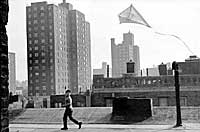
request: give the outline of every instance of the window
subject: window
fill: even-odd
[[[44,24],[45,22],[46,21],[42,19],[40,22],[42,23],[40,24]]]
[[[38,64],[40,62],[37,60],[35,60],[35,63]]]
[[[30,34],[28,34],[29,38],[31,38],[33,36]]]
[[[42,76],[46,76],[46,73],[42,73]]]
[[[41,43],[45,43],[45,39],[43,39],[42,38]]]
[[[42,63],[45,63],[45,59],[42,59]]]
[[[41,5],[40,10],[44,10],[44,6],[42,6]]]
[[[53,72],[51,72],[50,75],[53,76]]]
[[[37,70],[39,69],[39,66],[35,66],[34,69]]]
[[[180,97],[180,105],[183,106],[187,106],[187,97]]]
[[[53,46],[51,44],[49,48],[50,48],[51,51],[53,48]]]
[[[45,35],[45,33],[43,32],[41,32],[41,36],[44,37]]]
[[[39,54],[37,53],[35,53],[35,57],[38,57]]]
[[[29,86],[29,90],[32,90],[32,88],[33,87]]]
[[[28,21],[28,24],[31,25],[31,21]]]
[[[45,56],[45,53],[43,52],[40,54],[43,56]]]
[[[32,44],[32,42],[33,41],[29,40],[29,44]]]
[[[35,25],[34,30],[37,31],[38,29],[37,25],[36,27]]]
[[[38,46],[34,46],[36,47],[33,49],[38,50]]]
[[[37,44],[38,44],[38,40],[34,40],[34,43]]]
[[[35,19],[37,17],[37,13],[34,13],[33,16]]]
[[[33,24],[37,24],[38,22],[39,21],[35,20],[34,19]]]
[[[31,8],[28,8],[28,12],[31,12]]]
[[[30,59],[32,56],[32,54],[29,54]]]
[[[39,93],[36,93],[36,96],[39,96]]]
[[[42,70],[45,70],[47,68],[44,66],[42,66]]]
[[[43,26],[41,26],[41,30],[45,30],[45,27]]]
[[[44,15],[43,11],[40,15],[42,18]]]
[[[32,67],[29,67],[29,70],[32,70]]]
[[[32,64],[32,60],[29,60],[29,63]]]
[[[34,37],[38,37],[38,33],[34,33]]]
[[[37,86],[34,88],[37,90],[39,90],[39,87]]]
[[[37,79],[34,81],[37,83],[40,81]]]
[[[36,11],[37,11],[37,7],[34,7],[33,10]]]
[[[30,33],[32,29],[29,27],[28,30]]]
[[[49,42],[52,43],[53,41],[53,39],[49,39]]]
[[[53,63],[53,59],[50,59],[50,63]]]

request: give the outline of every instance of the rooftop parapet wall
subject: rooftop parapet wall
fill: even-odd
[[[173,87],[174,85],[174,77],[171,75],[167,75],[169,76],[154,76],[142,77],[138,77],[126,76],[119,78],[105,78],[100,76],[96,77],[94,75],[93,82],[93,87],[94,89],[103,88],[131,88],[150,87],[148,88],[155,87]],[[182,75],[179,77],[180,85],[181,86],[199,86],[200,84],[200,75]]]

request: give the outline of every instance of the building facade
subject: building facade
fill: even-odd
[[[98,107],[101,106],[112,106],[112,99],[118,97],[124,97],[124,96],[132,98],[151,98],[153,101],[153,105],[156,106],[175,106],[176,100],[174,82],[174,78],[172,75],[160,76],[155,76],[135,77],[131,76],[125,73],[123,77],[115,78],[105,78],[102,76],[95,76],[93,79],[93,83],[92,106]],[[200,74],[196,75],[192,74],[194,75],[180,75],[179,79],[180,81],[180,102],[181,106],[200,106]]]
[[[81,88],[87,88],[82,84],[87,85],[91,84],[91,75],[85,75],[86,71],[91,71],[91,66],[90,55],[90,42],[89,23],[85,24],[84,14],[76,10],[73,10],[73,6],[69,3],[64,2],[58,5],[49,4],[46,2],[42,2],[32,3],[31,6],[27,6],[27,43],[28,77],[28,92],[29,96],[47,96],[61,94],[65,93],[65,89],[71,89],[75,93],[79,92],[78,86],[80,85]],[[87,60],[87,64],[85,61],[82,60]]]
[[[69,13],[69,21],[70,29],[69,33],[70,39],[69,37],[68,52],[68,62],[69,80],[69,87],[72,91],[72,93],[75,93],[86,92],[86,90],[90,88],[91,84],[91,49],[90,30],[90,26],[89,22],[85,21],[85,15],[79,11],[77,10],[70,10]]]
[[[116,45],[115,40],[113,37],[111,40],[111,47],[112,65],[112,77],[120,77],[124,74],[125,74],[127,69],[126,64],[126,63],[130,61],[130,60],[135,63],[135,71],[136,75],[139,75],[140,73],[140,64],[139,47],[136,45],[134,45],[134,36],[133,34],[129,32],[130,33],[124,33],[123,36],[123,42],[120,44]]]
[[[196,56],[190,56],[189,58],[185,59],[185,62],[178,62],[178,64],[180,72],[179,74],[181,75],[196,74],[200,74],[200,58],[199,58]]]
[[[15,57],[15,53],[9,52],[8,55],[9,64],[8,62],[9,72],[9,92],[12,92],[13,95],[17,94],[16,93],[16,64]]]

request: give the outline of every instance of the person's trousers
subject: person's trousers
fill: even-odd
[[[67,128],[67,117],[69,117],[69,119],[73,122],[78,125],[79,123],[77,120],[72,117],[72,113],[73,113],[72,109],[67,109],[66,107],[65,112],[63,118],[64,127]]]

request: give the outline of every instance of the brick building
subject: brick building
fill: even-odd
[[[85,15],[79,11],[74,9],[70,3],[67,3],[63,0],[63,2],[58,5],[50,4],[46,2],[41,2],[31,3],[31,6],[26,6],[27,32],[27,49],[28,71],[28,95],[35,97],[45,97],[44,100],[46,100],[51,95],[57,95],[65,93],[65,88],[71,89],[73,93],[77,93],[86,91],[86,89],[90,87],[91,83],[91,63],[90,56],[91,58],[90,43],[90,24],[85,21]]]
[[[117,97],[128,96],[131,98],[152,98],[153,100],[153,105],[156,106],[174,106],[175,104],[175,95],[174,78],[172,75],[160,76],[137,77],[132,76],[129,74],[124,74],[124,76],[123,77],[115,78],[105,78],[102,76],[94,76],[93,81],[92,107],[93,106],[111,106],[113,97]],[[200,75],[181,75],[180,78],[180,95],[181,105],[184,106],[200,106]]]

